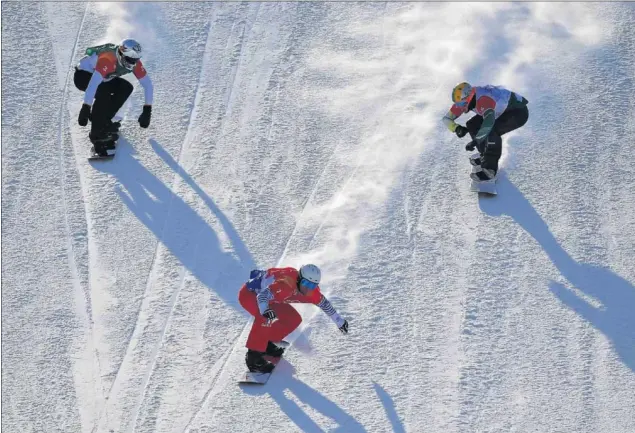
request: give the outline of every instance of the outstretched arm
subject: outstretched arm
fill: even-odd
[[[450,131],[454,133],[460,138],[464,137],[468,132],[467,128],[456,123],[455,120],[463,114],[463,106],[459,106],[458,104],[454,104],[446,114],[442,120],[446,126]]]
[[[321,294],[321,299],[317,305],[325,312],[338,327],[342,333],[346,334],[348,331],[348,322],[339,315],[336,310],[325,296]]]
[[[144,77],[138,80],[144,90],[145,105],[152,105],[153,103],[153,84],[149,76],[150,75],[145,75]]]
[[[443,122],[446,126],[451,132],[455,132],[456,128],[458,125],[455,121],[459,116],[461,114],[457,115],[450,109],[442,119]]]

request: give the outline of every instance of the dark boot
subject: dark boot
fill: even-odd
[[[118,134],[119,129],[121,125],[120,121],[115,122],[109,121],[106,125],[105,127],[105,131],[111,134]]]
[[[115,141],[118,136],[106,133],[94,134],[90,133],[89,136],[91,143],[93,143],[93,146],[95,153],[101,156],[109,156],[108,150],[115,150]]]
[[[276,366],[264,358],[265,352],[260,352],[249,349],[246,355],[246,361],[247,367],[250,372],[265,373],[270,373]]]
[[[117,141],[119,137],[118,130],[121,122],[113,122],[109,120],[104,123],[98,124],[93,123],[89,137],[92,143],[106,141]]]
[[[97,143],[93,145],[92,151],[96,154],[103,157],[109,156],[106,145],[101,143]]]
[[[269,340],[268,345],[265,354],[268,356],[274,357],[278,358],[283,356],[285,349],[282,347],[280,347],[270,341]]]
[[[114,151],[116,148],[116,142],[114,141],[110,141],[105,144],[106,149],[109,150]]]

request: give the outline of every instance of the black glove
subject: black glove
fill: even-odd
[[[91,106],[87,104],[83,103],[81,109],[79,113],[78,120],[79,125],[83,127],[87,125],[91,112]]]
[[[469,132],[467,128],[460,125],[457,125],[454,132],[460,138],[464,137],[468,132]]]
[[[473,151],[476,147],[476,140],[472,140],[472,141],[468,143],[465,147],[466,151]]]
[[[151,105],[144,105],[142,114],[139,116],[138,120],[140,127],[144,128],[148,128],[148,127],[150,123],[152,107]]]
[[[268,309],[261,315],[267,319],[267,324],[270,324],[274,322],[277,318],[276,312],[271,309]]]
[[[345,320],[343,324],[339,327],[339,329],[343,334],[347,334],[348,332],[348,328],[349,326],[347,320]]]

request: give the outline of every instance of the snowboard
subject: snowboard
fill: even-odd
[[[99,160],[109,160],[113,159],[115,155],[115,151],[113,150],[108,150],[108,155],[101,155],[97,154],[94,150],[94,148],[91,148],[91,155],[87,159],[92,161]]]
[[[238,382],[244,384],[257,384],[262,385],[266,384],[269,379],[275,368],[269,373],[262,373],[246,371],[243,376]],[[277,366],[280,361],[283,357],[276,357],[265,355],[264,358],[276,366]],[[286,341],[282,341],[274,344],[278,346],[284,348],[286,351],[291,344]]]
[[[483,182],[477,182],[471,179],[470,178],[471,183],[470,186],[470,190],[474,192],[478,192],[480,194],[484,194],[493,196],[497,195],[496,180],[489,181]]]
[[[496,176],[493,180],[482,182],[477,182],[470,178],[470,190],[474,192],[478,192],[480,196],[480,194],[490,195],[492,196],[497,195],[496,182]],[[472,165],[472,173],[476,173],[476,168]]]
[[[247,371],[238,383],[247,384],[257,384],[262,385],[266,384],[275,369],[268,373],[263,373],[253,372]],[[265,356],[263,357],[272,363],[277,366],[282,358],[280,357],[275,357]]]

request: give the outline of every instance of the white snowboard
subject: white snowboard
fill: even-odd
[[[474,192],[482,193],[492,195],[497,195],[496,183],[496,179],[482,182],[477,182],[471,179],[470,180],[471,184],[470,185],[470,190]]]
[[[273,371],[270,373],[264,373],[252,372],[246,371],[243,376],[238,382],[244,384],[259,384],[264,385],[269,379]],[[276,366],[282,358],[280,357],[274,357],[265,355],[265,358]],[[278,346],[287,349],[291,345],[286,341],[281,341],[274,343]]]
[[[259,384],[263,385],[267,382],[270,377],[272,373],[264,373],[250,372],[246,372],[242,378],[237,382],[244,384]],[[272,357],[269,361],[274,362]],[[276,363],[281,359],[278,357]]]
[[[477,182],[470,178],[470,190],[474,192],[482,193],[492,195],[497,195],[496,182],[497,178],[495,175],[495,178],[489,181],[485,181]],[[476,171],[475,167],[473,165],[472,170],[472,174]]]

